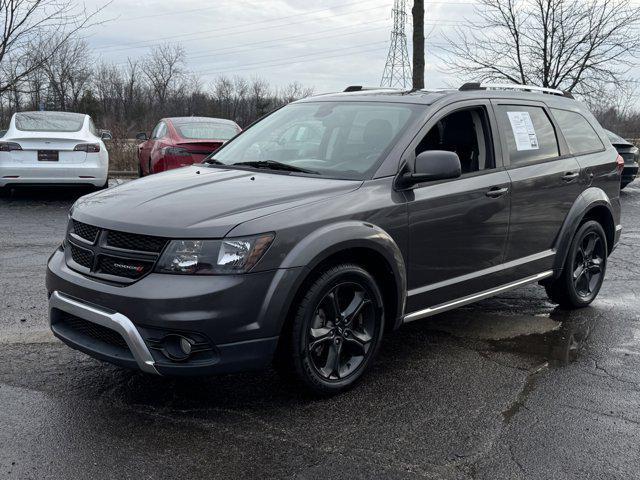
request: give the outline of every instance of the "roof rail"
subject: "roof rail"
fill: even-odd
[[[561,96],[573,99],[573,95],[569,92],[561,91],[563,90],[528,85],[512,84],[484,84],[476,82],[474,83],[467,83],[460,87],[459,91],[489,90],[507,90],[526,91]]]
[[[403,91],[404,89],[395,88],[391,87],[375,87],[357,86],[353,85],[355,86],[348,86],[344,91],[345,93],[349,92],[370,91],[382,90],[383,91],[387,90],[392,91]]]

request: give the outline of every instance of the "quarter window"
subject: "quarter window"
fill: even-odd
[[[521,166],[558,157],[560,155],[557,137],[553,124],[544,109],[540,107],[509,105],[498,106],[498,113],[502,134],[506,138],[511,166]]]
[[[559,125],[566,140],[572,154],[577,155],[600,151],[605,148],[599,136],[585,117],[578,113],[574,112],[556,109],[552,109],[552,113]]]

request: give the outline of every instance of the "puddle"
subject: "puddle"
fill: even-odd
[[[550,312],[535,314],[504,314],[473,309],[468,309],[449,313],[436,318],[432,325],[433,329],[446,332],[458,338],[481,341],[490,345],[494,351],[515,353],[538,360],[538,365],[547,361],[551,367],[562,367],[574,362],[584,349],[590,335],[594,321],[587,310],[572,312],[556,309]]]

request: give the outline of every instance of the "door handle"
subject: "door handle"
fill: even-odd
[[[499,198],[503,196],[509,192],[509,188],[507,187],[492,187],[486,194],[487,197],[492,198]]]
[[[579,177],[579,172],[568,172],[562,177],[563,181],[564,181],[568,183],[571,182]]]

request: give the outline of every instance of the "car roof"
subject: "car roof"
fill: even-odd
[[[453,89],[409,91],[385,89],[369,90],[323,94],[305,98],[294,103],[325,102],[377,102],[431,105],[441,100],[451,99],[457,101],[495,99],[521,101],[532,101],[543,102],[550,106],[575,110],[579,104],[576,100],[560,95],[555,95],[538,92],[503,90],[467,90],[463,91]]]

